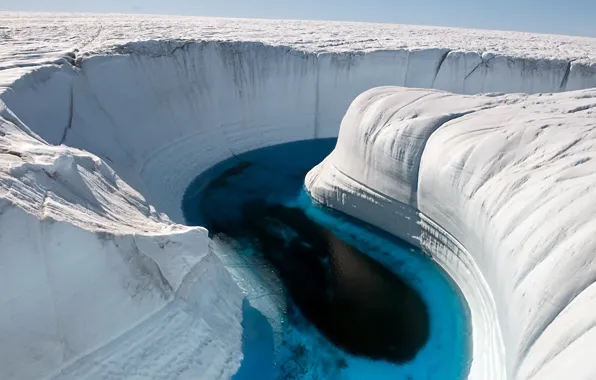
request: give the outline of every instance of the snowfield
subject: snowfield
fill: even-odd
[[[340,135],[335,151],[307,176],[306,186],[315,199],[378,226],[423,247],[455,278],[470,305],[474,330],[472,379],[593,379],[596,373],[590,349],[596,344],[593,279],[596,273],[593,257],[595,221],[596,90],[581,90],[596,86],[596,39],[519,33],[354,23],[194,18],[151,16],[0,13],[0,332],[0,379],[229,379],[242,362],[243,291],[211,249],[206,229],[185,226],[179,204],[189,183],[209,167],[236,154],[279,143]]]

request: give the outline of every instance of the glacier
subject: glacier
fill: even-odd
[[[594,113],[596,90],[550,95],[464,96],[429,90],[382,87],[365,92],[352,103],[343,121],[335,151],[307,175],[307,187],[315,198],[325,204],[366,221],[425,248],[454,278],[464,293],[472,314],[474,350],[471,374],[472,378],[490,378],[502,369],[506,378],[560,378],[571,373],[576,378],[593,378],[593,367],[578,365],[579,352],[589,352],[594,343],[591,328],[595,317],[587,313],[592,301],[594,265],[591,252],[594,246],[592,215],[595,205],[593,198]]]
[[[337,148],[308,177],[305,185],[315,199],[423,247],[458,283],[472,311],[474,350],[470,379],[558,379],[571,373],[575,379],[593,379],[596,369],[590,362],[594,317],[590,309],[594,265],[591,258],[594,202],[590,199],[596,102],[596,87],[596,40],[587,38],[411,26],[350,23],[115,15],[40,14],[0,12],[0,285],[0,377],[4,379],[153,378],[231,378],[242,362],[244,291],[213,250],[205,228],[185,226],[180,204],[187,186],[200,173],[236,154],[284,142],[338,136]]]

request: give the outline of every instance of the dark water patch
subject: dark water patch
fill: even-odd
[[[314,221],[300,208],[287,206],[301,192],[305,174],[328,154],[335,144],[335,140],[327,140],[293,143],[251,152],[227,161],[196,181],[189,189],[183,208],[190,223],[206,225],[212,236],[217,236],[218,240],[232,242],[237,249],[254,254],[253,261],[261,259],[271,265],[283,283],[291,303],[331,342],[354,355],[400,363],[411,361],[428,340],[430,328],[429,312],[422,298],[411,286],[380,264],[346,242],[326,228]]]
[[[429,338],[429,316],[422,298],[405,282],[377,262],[348,244],[328,230],[310,219],[302,209],[280,205],[267,205],[263,203],[252,203],[245,206],[240,222],[227,224],[221,232],[235,238],[249,241],[276,269],[291,297],[303,314],[331,341],[351,354],[401,363],[412,360]]]
[[[212,238],[211,247],[244,291],[251,307],[262,314],[253,318],[247,305],[245,312],[243,349],[244,358],[237,378],[268,378],[273,344],[273,367],[271,375],[273,379],[325,379],[336,380],[359,379],[379,380],[392,379],[462,379],[468,372],[470,360],[471,332],[466,305],[455,285],[441,269],[418,249],[372,226],[312,202],[303,187],[305,174],[328,155],[335,146],[335,138],[283,144],[241,154],[220,163],[198,177],[186,191],[182,205],[187,224],[208,226]],[[406,359],[420,346],[412,360]]]

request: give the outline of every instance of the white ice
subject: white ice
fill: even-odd
[[[499,378],[522,379],[557,379],[571,376],[575,379],[593,379],[596,375],[596,366],[584,356],[593,350],[596,340],[592,327],[595,322],[593,286],[596,269],[593,252],[596,247],[596,198],[594,192],[596,181],[596,89],[552,95],[534,95],[464,96],[429,90],[382,87],[365,92],[354,101],[343,120],[336,148],[324,161],[307,175],[307,187],[315,199],[358,218],[369,222],[424,248],[452,275],[464,293],[471,309],[474,347],[471,377],[477,379]]]
[[[242,290],[210,248],[205,229],[185,227],[179,205],[186,187],[199,173],[234,154],[282,142],[336,136],[347,107],[362,92],[377,86],[431,87],[466,94],[485,92],[558,92],[596,86],[596,40],[585,38],[393,25],[265,20],[237,20],[151,16],[0,13],[0,286],[0,379],[135,378],[229,378],[241,365]],[[346,121],[357,119],[358,108],[392,121],[385,109],[413,120],[409,123],[375,124],[372,146],[362,145],[359,128],[343,127],[338,148],[311,179],[313,194],[334,187],[361,218],[385,228],[398,200],[405,204],[402,214],[421,219],[422,227],[403,221],[392,233],[419,238],[458,282],[473,307],[476,347],[472,377],[558,379],[563,372],[590,379],[596,369],[587,357],[592,340],[589,287],[592,265],[590,257],[590,143],[596,104],[593,91],[536,96],[457,96],[441,92],[390,90],[390,100],[351,108]],[[350,169],[358,172],[354,183],[334,172],[332,164],[347,145],[353,148]],[[407,163],[386,159],[401,151],[408,152]],[[369,206],[374,203],[387,206],[379,213]],[[458,255],[457,268],[447,263]],[[403,108],[407,98],[415,104]]]

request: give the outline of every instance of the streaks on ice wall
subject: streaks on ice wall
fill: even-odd
[[[77,61],[77,66],[64,65],[40,67],[18,79],[0,96],[12,111],[49,143],[69,145],[87,150],[106,160],[125,180],[174,221],[182,222],[179,201],[190,179],[212,165],[234,154],[272,144],[308,138],[336,136],[341,119],[352,100],[363,91],[381,85],[435,88],[462,93],[495,92],[544,92],[596,85],[595,69],[586,63],[569,63],[563,60],[540,60],[436,49],[333,53],[313,53],[280,46],[270,46],[257,42],[218,42],[151,41],[133,42],[104,51],[103,55],[90,55]]]
[[[306,185],[314,198],[325,204],[419,244],[441,264],[458,284],[470,306],[473,329],[474,352],[470,378],[557,379],[571,372],[576,378],[590,379],[596,372],[593,364],[580,358],[579,352],[591,350],[595,340],[592,331],[594,312],[585,312],[591,307],[596,264],[593,260],[596,202],[593,196],[596,149],[596,124],[594,120],[596,89],[559,94],[535,95],[490,95],[464,96],[429,90],[382,87],[365,92],[354,101],[343,120],[336,148],[322,163],[307,175]]]

